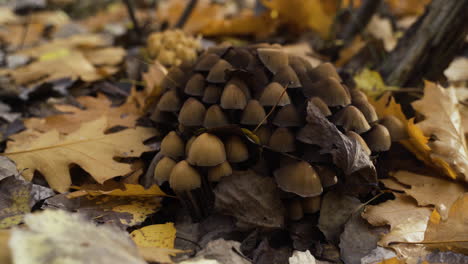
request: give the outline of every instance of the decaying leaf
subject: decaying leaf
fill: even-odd
[[[113,160],[114,157],[136,157],[150,148],[141,143],[154,134],[153,129],[138,127],[134,129],[128,129],[112,134],[103,134],[108,123],[104,117],[81,125],[80,129],[66,136],[61,136],[56,129],[45,133],[32,133],[37,136],[19,141],[9,142],[5,155],[15,161],[19,170],[28,169],[23,172],[25,179],[31,180],[36,170],[42,173],[52,189],[62,192],[67,191],[71,184],[69,165],[73,163],[78,165],[88,172],[99,184],[114,177],[128,174],[132,171],[131,164],[120,163]]]
[[[426,137],[432,138],[427,144],[431,149],[430,157],[440,159],[447,163],[454,172],[456,177],[464,181],[468,181],[468,153],[461,116],[458,107],[458,101],[453,88],[446,89],[436,84],[429,82],[425,82],[424,94],[423,98],[412,103],[413,108],[426,118],[415,125],[420,128]]]
[[[99,93],[97,97],[87,96],[78,97],[77,101],[85,108],[83,109],[70,105],[55,105],[54,107],[59,111],[65,113],[63,114],[50,116],[45,118],[31,118],[24,121],[25,126],[29,129],[34,129],[41,132],[45,132],[56,128],[60,133],[68,134],[78,129],[82,123],[98,119],[103,116],[107,117],[108,122],[107,129],[116,126],[131,127],[135,127],[135,121],[141,116],[142,112],[138,105],[128,99],[125,103],[118,107],[111,107],[112,103],[107,97]]]
[[[332,154],[334,164],[341,169],[347,176],[346,182],[354,185],[362,185],[365,187],[371,186],[376,184],[376,172],[373,164],[361,146],[356,140],[352,140],[338,130],[338,128],[328,120],[314,104],[308,104],[307,109],[307,118],[308,124],[298,132],[297,138],[303,142],[310,144],[321,146],[320,154]]]
[[[424,241],[427,247],[439,249],[445,251],[453,251],[468,255],[468,234],[467,230],[468,214],[468,194],[465,194],[461,196],[457,200],[451,207],[446,221],[442,220],[438,212],[434,210],[430,218],[425,234]]]
[[[371,205],[367,206],[361,216],[374,226],[390,225],[390,232],[384,235],[378,244],[387,247],[392,243],[403,242],[420,242],[424,240],[424,235],[431,212],[430,207],[418,207],[417,203],[410,196],[395,194],[395,200],[390,200],[375,206]]]
[[[102,263],[127,264],[144,264],[146,263],[140,255],[137,248],[126,232],[107,226],[97,226],[90,222],[85,221],[79,214],[71,214],[61,210],[46,210],[40,213],[32,214],[27,215],[24,219],[25,223],[25,228],[14,228],[11,233],[11,237],[9,243],[11,249],[13,262],[20,264],[38,264],[61,263],[92,264]]]
[[[380,119],[384,118],[385,116],[392,115],[399,119],[405,126],[408,135],[408,139],[401,140],[400,143],[402,144],[415,155],[418,159],[423,161],[428,166],[437,168],[445,175],[455,180],[456,176],[455,171],[451,168],[447,162],[440,158],[433,155],[431,148],[428,144],[429,138],[425,136],[421,128],[414,124],[414,117],[408,120],[404,114],[400,106],[391,95],[390,93],[386,93],[377,101],[373,101],[370,97],[369,100],[373,105]]]
[[[403,184],[396,190],[403,191],[415,199],[419,206],[423,206],[434,205],[436,209],[441,216],[443,220],[446,220],[448,216],[449,210],[454,202],[458,199],[460,195],[468,191],[466,187],[459,183],[445,179],[412,173],[407,171],[399,171],[391,175],[399,182]],[[392,188],[392,184],[388,188]],[[410,186],[409,188],[405,186]]]
[[[284,224],[284,208],[280,198],[279,190],[273,179],[269,177],[263,177],[251,172],[242,173],[238,173],[228,177],[224,177],[214,190],[216,198],[215,208],[224,214],[231,215],[237,218],[240,223],[252,226],[268,227],[273,228],[282,227]]]
[[[247,264],[252,263],[244,257],[240,255],[240,243],[236,241],[226,240],[222,239],[218,239],[209,242],[206,247],[197,253],[196,257],[187,261],[181,262],[181,264],[186,264],[198,263],[200,262],[196,262],[205,259],[217,261],[212,263],[234,264]],[[203,261],[199,263],[211,263],[212,262],[203,262]]]
[[[354,81],[356,82],[356,86],[360,89],[364,91],[369,97],[374,99],[378,97],[387,91],[395,91],[401,88],[394,86],[389,86],[385,84],[379,72],[370,70],[366,68],[354,76]]]
[[[11,160],[6,157],[2,156],[0,156],[0,180],[2,180],[10,176],[17,175],[18,173],[16,166]]]

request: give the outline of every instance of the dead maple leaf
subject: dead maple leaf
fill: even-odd
[[[399,171],[395,173],[392,173],[392,177],[397,180],[396,184],[385,180],[384,184],[388,188],[394,190],[402,191],[414,198],[417,202],[419,206],[423,206],[434,205],[439,214],[441,215],[443,220],[447,219],[449,211],[452,205],[458,198],[462,194],[468,191],[466,187],[459,183],[447,180],[448,179],[439,178],[413,173],[406,171]]]
[[[439,169],[445,175],[453,179],[457,178],[455,172],[446,161],[436,156],[431,155],[432,153],[432,149],[428,144],[429,138],[425,136],[421,128],[414,124],[414,117],[408,120],[402,110],[400,105],[395,100],[390,93],[385,93],[379,100],[375,101],[371,98],[368,100],[373,104],[380,119],[384,118],[385,116],[392,115],[399,119],[405,125],[408,135],[408,139],[402,140],[399,142],[403,145],[415,155],[418,159],[423,161],[427,165]]]
[[[141,142],[155,134],[152,129],[139,127],[110,134],[104,134],[107,124],[106,118],[101,118],[81,125],[80,129],[63,137],[56,129],[45,133],[36,133],[37,137],[33,140],[9,142],[5,155],[15,162],[19,170],[24,170],[23,175],[27,180],[31,180],[36,170],[42,173],[51,187],[60,192],[66,192],[71,184],[69,169],[70,164],[77,164],[90,174],[99,184],[107,180],[131,172],[131,164],[115,162],[114,157],[137,157],[143,152],[150,149]]]
[[[453,88],[445,89],[437,84],[426,81],[425,85],[423,98],[412,103],[414,109],[426,118],[422,121],[417,123],[416,126],[419,127],[426,137],[433,139],[426,143],[431,149],[430,157],[442,160],[448,164],[455,173],[455,177],[468,182],[468,151],[465,138],[461,115],[458,109],[459,104]]]
[[[31,118],[24,121],[26,128],[37,130],[41,132],[49,131],[56,128],[61,133],[68,134],[78,129],[82,123],[98,119],[103,116],[106,116],[108,122],[107,129],[115,126],[134,127],[137,119],[142,115],[142,111],[138,104],[136,104],[130,96],[125,103],[118,107],[112,107],[112,101],[102,94],[98,94],[98,97],[86,96],[77,97],[77,101],[86,109],[81,109],[75,106],[69,105],[55,105],[54,107],[59,111],[65,113],[44,118]],[[132,90],[132,94],[137,92]]]
[[[427,247],[440,249],[441,250],[446,251],[450,250],[464,254],[468,254],[468,234],[467,230],[468,214],[468,195],[466,193],[458,197],[457,201],[451,206],[447,221],[442,220],[440,216],[436,210],[434,210],[430,218],[426,232],[424,241]]]

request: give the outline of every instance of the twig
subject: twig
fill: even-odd
[[[136,18],[135,11],[132,0],[124,0],[124,2],[127,8],[127,10],[133,25],[133,27],[136,33],[140,36],[141,36],[141,32],[142,33],[138,22]]]
[[[355,15],[351,13],[351,23],[346,26],[340,37],[345,43],[349,43],[356,35],[363,31],[369,22],[371,18],[381,4],[382,0],[365,0],[357,11]]]
[[[195,7],[198,2],[198,0],[190,0],[190,1],[184,10],[181,16],[175,26],[175,28],[183,28],[183,27],[187,21],[193,11]]]

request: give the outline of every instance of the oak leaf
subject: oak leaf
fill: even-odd
[[[70,164],[77,164],[86,171],[99,183],[115,177],[124,175],[131,172],[131,164],[115,162],[114,157],[137,157],[143,152],[151,149],[141,142],[155,134],[152,129],[139,127],[110,134],[104,134],[107,124],[106,117],[82,124],[80,129],[63,137],[56,129],[45,133],[35,133],[37,137],[32,140],[9,142],[5,155],[15,162],[19,170],[24,170],[23,175],[27,180],[31,180],[36,170],[42,173],[51,187],[60,192],[66,192],[71,184],[69,168]]]

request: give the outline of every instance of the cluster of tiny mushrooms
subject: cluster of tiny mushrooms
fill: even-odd
[[[273,175],[278,186],[282,191],[288,210],[288,217],[293,220],[301,219],[304,214],[312,214],[320,211],[320,196],[324,189],[338,183],[339,170],[332,164],[312,164],[301,159],[305,149],[316,148],[303,142],[296,135],[306,123],[307,105],[312,104],[348,137],[358,142],[367,155],[389,150],[392,141],[397,141],[406,137],[403,123],[391,115],[379,121],[374,108],[369,102],[365,94],[357,89],[346,86],[332,64],[324,63],[314,68],[304,57],[288,54],[277,44],[258,44],[242,47],[223,44],[208,49],[194,62],[171,68],[162,82],[163,91],[152,112],[152,120],[161,127],[172,129],[162,140],[157,164],[154,171],[154,181],[161,185],[167,182],[183,204],[190,212],[194,221],[199,221],[208,215],[212,209],[210,202],[214,199],[212,188],[223,178],[238,170],[261,171],[264,176]]]

